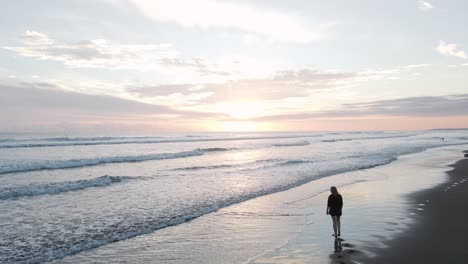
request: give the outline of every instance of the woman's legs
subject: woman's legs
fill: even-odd
[[[341,227],[340,216],[336,216],[337,230],[337,235],[340,236],[341,236]],[[336,234],[336,231],[335,232]]]
[[[339,220],[338,216],[331,216],[333,223],[334,236],[337,238],[338,236],[338,220],[339,222],[338,218]]]

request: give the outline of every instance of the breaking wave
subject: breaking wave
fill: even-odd
[[[267,136],[218,137],[193,137],[171,138],[143,137],[108,137],[86,138],[56,138],[42,139],[26,140],[26,143],[20,139],[15,143],[0,144],[0,148],[25,148],[48,147],[79,146],[102,145],[138,144],[150,144],[167,143],[190,142],[206,142],[227,141],[250,140],[278,139],[289,138],[301,138],[322,137],[324,134],[305,134],[303,135],[289,135]]]
[[[305,141],[300,141],[287,143],[283,143],[273,144],[272,146],[282,147],[291,146],[303,146],[310,145],[310,142],[303,140]]]
[[[0,169],[0,174],[44,170],[65,169],[101,165],[99,164],[114,163],[139,162],[153,160],[158,160],[182,158],[204,155],[206,152],[221,151],[226,151],[229,149],[219,148],[211,148],[207,149],[198,149],[174,153],[164,153],[128,156],[123,156],[103,157],[84,159],[58,160],[49,160],[24,164],[15,164],[4,166]]]
[[[41,184],[34,184],[23,186],[3,188],[0,189],[0,200],[23,197],[26,196],[32,196],[50,194],[56,194],[70,191],[74,191],[94,187],[101,187],[108,186],[112,184],[121,182],[127,180],[132,179],[132,177],[120,176],[109,176],[105,175],[97,178],[84,180],[62,182]]]
[[[410,135],[400,135],[390,136],[372,137],[366,137],[350,138],[346,138],[330,139],[326,139],[320,141],[322,142],[335,142],[346,141],[361,140],[380,139],[399,138],[415,136],[412,134],[408,134]]]

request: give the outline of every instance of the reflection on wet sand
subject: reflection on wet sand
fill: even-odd
[[[339,239],[335,239],[334,242],[335,253],[340,253],[342,250],[341,240]]]
[[[342,222],[342,232],[345,237],[346,241],[335,241],[330,235],[332,228],[329,219],[322,211],[329,193],[323,193],[305,201],[304,206],[310,209],[309,213],[313,213],[308,217],[307,222],[313,222],[313,224],[306,226],[298,237],[292,240],[285,246],[253,259],[250,263],[279,263],[328,263],[335,264],[362,263],[366,259],[375,257],[379,250],[387,247],[388,241],[406,230],[415,223],[415,218],[419,216],[422,211],[417,209],[422,207],[421,202],[413,203],[406,198],[407,195],[422,189],[430,188],[445,180],[446,176],[447,165],[453,162],[460,151],[452,149],[435,149],[413,155],[402,157],[397,161],[388,165],[343,175],[349,177],[357,173],[386,176],[373,181],[363,182],[347,186],[341,187],[341,191],[347,198],[346,206],[343,211]],[[302,190],[305,194],[308,190]]]
[[[335,239],[334,242],[334,251],[330,256],[330,258],[331,264],[341,264],[356,263],[358,262],[354,262],[360,258],[358,257],[360,257],[364,256],[363,252],[353,249],[354,245],[350,243],[341,243],[346,240],[340,239]]]

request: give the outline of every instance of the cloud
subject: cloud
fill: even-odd
[[[436,49],[439,53],[444,55],[457,57],[463,59],[467,59],[467,57],[466,53],[462,50],[460,50],[460,45],[458,44],[451,44],[441,40],[439,43],[439,44]]]
[[[200,0],[196,1],[188,0],[174,0],[170,1],[162,0],[131,0],[140,11],[144,15],[153,20],[161,22],[172,22],[186,28],[195,28],[208,29],[212,28],[221,29],[239,30],[245,32],[258,34],[275,40],[305,43],[324,38],[327,30],[336,23],[325,23],[312,30],[295,15],[273,10],[264,10],[254,6],[243,3],[239,3],[211,0]]]
[[[177,58],[161,58],[161,64],[165,66],[171,67],[182,68],[190,68],[197,69],[197,71],[203,74],[210,75],[215,75],[228,76],[232,74],[230,72],[221,70],[216,67],[216,65],[210,64],[206,59],[200,58],[183,59]]]
[[[432,4],[426,1],[420,0],[418,2],[418,6],[419,10],[424,11],[429,11],[435,8],[436,7]]]
[[[404,67],[410,69],[415,68],[421,68],[433,66],[430,64],[409,64],[411,65],[407,65]]]
[[[36,45],[49,45],[53,44],[54,41],[51,39],[45,34],[39,32],[31,31],[27,30],[21,37],[24,43],[24,44],[29,45],[35,46]]]
[[[143,44],[133,45],[114,43],[104,39],[98,39],[90,40],[74,43],[61,43],[52,39],[44,33],[33,31],[26,31],[21,37],[23,44],[22,46],[4,46],[1,48],[15,52],[21,56],[35,58],[41,60],[55,61],[60,62],[67,66],[75,68],[97,68],[117,70],[155,71],[165,73],[181,70],[192,71],[198,74],[207,75],[217,75],[226,76],[230,73],[219,69],[218,65],[213,64],[202,58],[185,58],[181,57],[181,53],[170,44],[165,43],[155,44]]]
[[[386,79],[387,80],[394,79],[399,70],[369,70],[362,72],[323,71],[314,69],[305,68],[295,70],[279,71],[269,77],[261,78],[250,78],[213,83],[193,83],[127,86],[126,90],[128,95],[138,100],[187,110],[226,114],[232,117],[239,116],[234,113],[250,107],[249,113],[255,110],[250,106],[255,105],[257,109],[255,116],[291,113],[296,113],[309,110],[335,109],[339,103],[349,101],[350,96],[354,95],[355,91],[350,88],[366,82]]]
[[[468,111],[468,94],[455,94],[457,95],[437,96],[413,97],[388,100],[383,100],[367,103],[348,104],[344,106],[351,111],[357,111],[366,112],[372,114],[397,115],[428,116],[434,116],[465,115]]]
[[[43,82],[22,82],[12,85],[0,84],[1,95],[0,100],[1,108],[19,109],[23,108],[28,110],[36,109],[60,111],[66,110],[70,111],[108,113],[118,114],[123,112],[130,113],[169,113],[174,114],[178,112],[164,106],[159,106],[142,103],[105,95],[89,95],[70,91],[66,91],[54,84]]]
[[[54,84],[43,82],[4,83],[0,84],[0,103],[2,110],[0,114],[0,130],[5,131],[25,127],[35,130],[41,128],[50,129],[62,126],[80,129],[89,125],[98,125],[103,128],[106,124],[115,128],[124,127],[140,131],[139,125],[150,125],[154,123],[169,123],[175,121],[213,117],[218,115],[191,111],[180,111],[170,107],[144,103],[105,95],[91,95],[74,92],[66,91]],[[160,129],[168,129],[170,125],[164,126]]]
[[[251,76],[262,76],[271,73],[274,62],[265,61],[258,61],[250,57],[235,55],[223,56],[212,59],[201,57],[186,57],[169,43],[149,44],[121,44],[102,39],[87,40],[73,43],[65,43],[52,39],[46,34],[34,31],[27,31],[20,37],[24,45],[18,46],[0,46],[6,50],[12,51],[21,56],[50,61],[56,61],[73,68],[92,68],[112,70],[131,70],[141,72],[153,72],[163,75],[177,75],[178,80],[185,79],[192,81],[210,80],[215,81],[243,78]]]
[[[77,43],[57,43],[53,40],[43,33],[32,31],[27,31],[21,36],[24,45],[16,47],[6,46],[2,48],[13,51],[22,56],[36,58],[42,60],[58,61],[70,67],[84,68],[135,69],[141,68],[142,65],[154,60],[159,61],[163,58],[169,58],[177,56],[179,52],[173,49],[170,44],[129,45],[125,45],[112,43],[104,39],[99,39],[84,41]]]
[[[307,96],[318,90],[335,88],[340,86],[349,84],[359,78],[367,78],[368,74],[364,74],[349,72],[342,72],[322,71],[310,69],[302,69],[298,70],[278,71],[273,76],[266,78],[257,78],[234,80],[216,83],[159,85],[153,86],[131,87],[126,88],[128,92],[142,98],[152,98],[163,104],[171,102],[167,99],[176,95],[191,97],[198,95],[205,95],[198,98],[200,103],[214,103],[222,101],[259,100],[279,100],[292,97],[298,97]]]
[[[468,63],[465,63],[461,64],[451,64],[447,65],[447,67],[452,68],[462,68],[468,66]]]
[[[380,100],[371,102],[344,104],[336,110],[328,111],[319,111],[312,113],[304,113],[285,115],[268,116],[256,119],[260,121],[283,120],[302,120],[316,118],[333,118],[356,117],[383,116],[416,116],[420,117],[441,116],[466,116],[468,112],[468,94],[455,94],[457,95],[413,97],[387,100]]]

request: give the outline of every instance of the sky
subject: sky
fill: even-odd
[[[395,0],[327,1],[305,0],[57,0],[4,0],[0,12],[0,132],[9,133],[142,133],[204,131],[332,131],[355,130],[409,130],[468,127],[468,35],[466,31],[468,2],[451,0]]]

